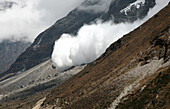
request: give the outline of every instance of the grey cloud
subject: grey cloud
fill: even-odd
[[[78,9],[84,11],[97,13],[104,12],[108,11],[111,1],[114,1],[112,0],[86,0],[86,2],[79,6]]]

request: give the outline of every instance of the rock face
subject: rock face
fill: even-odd
[[[114,18],[114,22],[116,23],[125,22],[133,22],[138,19],[143,19],[147,14],[150,8],[152,8],[156,5],[155,0],[128,0],[124,1],[126,0],[116,0],[116,1],[111,3],[109,11],[105,14],[104,14],[102,18],[105,20],[109,20],[113,18]]]
[[[14,63],[18,56],[22,54],[20,53],[23,53],[28,46],[32,44],[30,42],[20,41],[13,42],[8,40],[3,40],[5,41],[0,42],[0,73],[4,72],[5,71],[9,68],[12,63]]]
[[[110,19],[114,17],[114,22],[118,23],[123,22],[132,22],[140,18],[140,19],[147,15],[147,13],[151,7],[152,8],[155,4],[155,0],[145,0],[144,4],[140,2],[141,6],[136,7],[136,5],[132,5],[130,9],[131,10],[126,13],[120,10],[122,10],[137,0],[125,0],[127,1],[121,0],[115,0],[111,2],[109,9],[107,12],[103,11],[96,13],[83,10],[81,10],[77,8],[72,11],[65,17],[59,20],[52,26],[43,32],[37,37],[33,43],[23,54],[18,57],[15,63],[11,66],[9,70],[5,72],[5,74],[18,72],[19,71],[23,71],[29,69],[50,58],[51,54],[52,54],[53,46],[56,40],[60,38],[60,37],[63,33],[76,34],[79,29],[85,24],[87,24],[97,19],[98,18],[102,19],[105,21]],[[89,3],[89,0],[86,0],[83,4],[97,5],[94,3],[99,3],[97,2],[93,3]]]
[[[170,104],[169,103],[169,86],[170,80],[169,78],[170,60],[170,4],[142,25],[133,31],[123,37],[116,42],[111,45],[102,56],[95,61],[89,64],[80,72],[55,88],[47,95],[44,101],[41,106],[45,109],[49,108],[78,109],[91,109],[95,108],[100,109],[108,108],[112,109],[119,108],[139,109],[146,108],[168,108]]]

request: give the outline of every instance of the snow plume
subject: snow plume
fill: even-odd
[[[113,0],[86,0],[86,2],[85,2],[78,7],[79,10],[84,11],[98,13],[103,12],[107,12],[111,3]]]
[[[141,22],[137,22],[132,24],[128,23],[114,24],[112,22],[100,23],[99,21],[99,23],[91,25],[84,25],[79,31],[77,36],[73,36],[68,34],[63,34],[60,39],[56,41],[54,49],[52,56],[52,60],[54,63],[54,64],[59,71],[62,71],[67,69],[71,67],[71,66],[75,66],[80,65],[85,63],[89,63],[93,61],[97,58],[103,53],[105,52],[106,48],[108,48],[110,44],[114,42],[120,38],[125,34],[126,34],[134,29],[141,24]]]
[[[63,17],[69,13],[70,11],[74,9],[81,4],[84,0],[0,0],[0,31],[1,29],[0,38],[0,42],[5,39],[21,40],[22,39],[32,42],[37,35],[47,28],[53,24],[59,19]],[[13,2],[15,3],[8,8],[8,6],[7,2]],[[3,10],[4,7],[8,9]]]

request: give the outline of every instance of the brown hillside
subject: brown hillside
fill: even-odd
[[[104,108],[112,106],[113,107],[120,103],[123,103],[123,99],[120,99],[124,97],[128,94],[135,92],[155,78],[161,69],[165,69],[170,66],[170,48],[169,44],[170,34],[170,4],[162,10],[148,21],[141,26],[136,29],[123,37],[116,42],[112,44],[102,56],[94,62],[87,65],[87,67],[79,73],[63,83],[49,93],[42,105],[42,108],[56,108],[60,107],[65,108],[81,109]],[[153,101],[151,100],[147,102],[149,104]]]

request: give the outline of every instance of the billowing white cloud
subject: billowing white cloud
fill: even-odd
[[[134,23],[127,23],[113,24],[110,20],[110,22],[103,23],[99,22],[96,24],[89,25],[85,25],[79,30],[78,35],[74,36],[73,36],[69,34],[63,34],[60,39],[56,41],[52,55],[52,60],[57,69],[57,70],[62,71],[67,69],[71,67],[71,66],[75,66],[80,65],[85,63],[89,63],[93,61],[98,58],[101,54],[105,52],[106,48],[108,48],[109,45],[114,42],[120,38],[124,35],[135,29],[135,28],[139,26],[146,21],[155,14],[166,5],[168,4],[168,1],[164,0],[160,1],[161,0],[156,0],[157,5],[152,9],[149,12],[147,17],[146,17],[142,20],[135,21]]]
[[[136,22],[132,24],[129,23],[113,24],[110,22],[106,22],[108,23],[99,23],[91,25],[84,25],[79,31],[77,36],[72,36],[68,34],[63,34],[60,39],[55,42],[55,45],[54,50],[52,56],[52,60],[57,69],[57,70],[62,71],[67,69],[71,67],[71,66],[75,66],[94,61],[97,58],[103,53],[105,52],[106,48],[108,48],[109,45],[114,42],[120,38],[125,34],[126,34],[134,29],[142,23],[140,22]]]
[[[21,39],[28,40],[32,42],[35,38],[36,36],[54,23],[59,19],[63,17],[69,13],[72,10],[82,3],[85,0],[0,0],[0,2],[7,1],[12,1],[17,3],[10,8],[4,11],[0,11],[0,31],[1,29],[0,36],[0,41],[7,39],[19,40]],[[27,39],[24,38],[28,37],[27,38]]]

